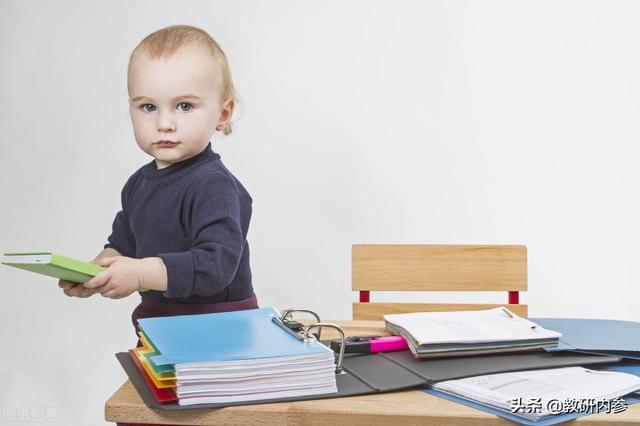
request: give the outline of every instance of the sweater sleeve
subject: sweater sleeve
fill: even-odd
[[[191,249],[187,251],[157,254],[165,264],[167,271],[167,291],[162,294],[169,298],[186,298],[193,295],[208,296],[218,293],[230,284],[236,273],[242,253],[245,237],[242,231],[240,216],[240,201],[238,192],[230,177],[223,175],[213,175],[197,183],[187,195],[183,212],[185,226],[192,240]]]
[[[119,252],[121,255],[134,258],[136,253],[135,240],[129,225],[127,204],[129,183],[129,180],[125,185],[121,192],[121,203],[122,209],[117,213],[112,226],[112,232],[108,239],[108,243],[104,245],[104,248],[112,248]]]

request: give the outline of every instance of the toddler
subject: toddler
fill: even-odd
[[[97,293],[118,300],[140,290],[141,302],[131,315],[135,328],[139,318],[217,312],[258,308],[252,285],[247,238],[252,200],[248,192],[223,164],[219,155],[212,150],[210,140],[216,130],[228,135],[231,131],[230,123],[235,105],[235,94],[226,56],[215,41],[202,29],[180,25],[162,29],[147,36],[131,53],[128,70],[128,88],[131,120],[137,146],[155,159],[137,170],[127,181],[121,193],[122,210],[117,213],[108,242],[92,262],[107,268],[82,286],[61,280],[59,285],[67,296],[87,297]]]

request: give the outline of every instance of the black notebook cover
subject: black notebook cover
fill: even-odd
[[[175,402],[162,404],[157,401],[128,353],[117,353],[117,358],[146,405],[152,409],[165,410],[190,410],[204,408],[219,408],[227,406],[260,404],[264,403],[332,398],[402,390],[435,383],[441,381],[488,374],[516,371],[618,362],[621,357],[571,353],[549,353],[542,350],[512,354],[502,354],[422,360],[415,359],[408,350],[386,353],[345,355],[343,362],[345,374],[336,376],[338,392],[336,393],[298,397],[227,403],[212,403],[182,406]]]

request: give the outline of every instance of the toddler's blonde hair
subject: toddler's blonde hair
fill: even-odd
[[[222,103],[232,98],[237,104],[236,94],[231,75],[227,58],[217,42],[205,31],[196,27],[185,25],[174,25],[155,31],[144,38],[136,47],[131,54],[128,67],[128,77],[130,74],[132,60],[137,53],[142,52],[152,59],[164,58],[169,57],[183,47],[193,45],[204,46],[209,52],[221,75],[222,81]],[[232,130],[230,122],[222,132],[226,135],[230,134]]]

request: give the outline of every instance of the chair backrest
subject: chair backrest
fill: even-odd
[[[527,291],[527,248],[522,245],[408,245],[354,244],[352,248],[352,290],[360,292],[360,301],[353,303],[353,320],[381,320],[384,314],[427,311],[441,311],[486,309],[504,305],[518,315],[527,317],[527,305],[519,304],[519,291]],[[370,291],[417,291],[508,291],[508,303],[497,304],[407,303],[370,303]]]

